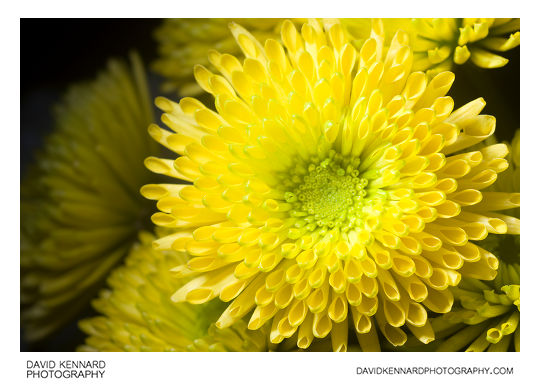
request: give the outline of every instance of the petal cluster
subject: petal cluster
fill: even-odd
[[[177,275],[191,279],[171,297],[176,302],[205,303],[217,297],[231,303],[215,324],[224,329],[247,316],[250,330],[270,323],[272,344],[294,336],[299,348],[308,348],[314,338],[331,337],[334,350],[346,350],[350,318],[363,350],[380,349],[374,323],[395,347],[406,342],[404,327],[426,344],[435,338],[426,312],[447,313],[454,304],[450,287],[458,284],[462,276],[493,280],[498,266],[497,257],[471,241],[482,240],[490,233],[518,233],[520,220],[494,211],[520,204],[505,194],[482,193],[508,166],[506,144],[495,144],[474,152],[466,149],[488,138],[495,131],[495,118],[479,114],[486,103],[480,98],[454,111],[453,100],[446,95],[455,77],[445,71],[429,81],[424,72],[412,72],[414,58],[406,33],[397,32],[385,50],[382,23],[376,22],[370,36],[358,51],[350,44],[339,22],[325,28],[313,19],[297,31],[292,22],[284,22],[281,33],[282,44],[270,38],[263,45],[245,29],[234,23],[230,28],[246,59],[241,61],[231,55],[212,53],[213,64],[222,73],[218,76],[202,66],[195,66],[195,77],[202,88],[215,97],[216,113],[191,97],[176,103],[158,97],[157,104],[164,112],[162,120],[173,132],[151,125],[150,132],[155,139],[180,155],[174,160],[151,157],[146,159],[148,169],[188,183],[146,185],[141,191],[145,197],[158,200],[158,212],[151,217],[156,225],[175,229],[173,233],[154,242],[156,249],[186,251],[191,260],[175,269]]]
[[[170,301],[170,296],[180,283],[179,279],[173,277],[168,270],[187,260],[185,253],[172,251],[160,252],[153,250],[151,244],[156,238],[150,233],[140,232],[140,242],[134,245],[126,259],[125,264],[112,272],[108,279],[110,288],[102,291],[98,299],[93,301],[93,306],[102,315],[79,322],[81,328],[88,336],[80,351],[263,351],[268,349],[266,336],[262,330],[254,332],[247,330],[245,325],[241,322],[226,330],[219,330],[212,325],[213,319],[223,308],[222,304],[214,302],[203,306],[195,306],[183,303],[175,304]]]
[[[149,182],[151,174],[140,166],[145,156],[158,150],[158,146],[146,136],[145,128],[153,119],[144,70],[138,57],[132,56],[131,68],[119,61],[111,61],[108,68],[93,82],[72,87],[58,107],[55,116],[56,130],[48,137],[43,151],[37,155],[35,168],[21,184],[21,246],[21,285],[22,319],[25,329],[25,337],[31,340],[42,338],[57,329],[87,304],[111,269],[124,258],[142,223],[147,223],[146,217],[149,207],[137,193],[140,186]]]

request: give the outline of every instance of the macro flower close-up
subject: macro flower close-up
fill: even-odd
[[[145,185],[140,192],[147,198],[157,200],[158,211],[151,220],[171,233],[152,242],[155,249],[185,252],[189,260],[172,269],[176,276],[187,281],[172,294],[172,301],[198,305],[217,299],[230,303],[216,321],[217,328],[225,330],[244,320],[251,331],[270,325],[269,341],[275,345],[291,337],[299,349],[307,349],[315,339],[330,338],[333,351],[347,351],[350,322],[362,351],[376,351],[381,349],[377,329],[393,347],[405,344],[408,332],[425,345],[436,338],[427,313],[448,314],[454,303],[453,289],[463,279],[494,280],[500,260],[478,243],[489,235],[519,234],[519,219],[497,211],[519,207],[519,194],[485,191],[508,166],[508,146],[502,143],[476,146],[494,134],[496,117],[480,114],[487,102],[479,97],[456,109],[448,94],[455,74],[443,71],[432,78],[422,71],[413,72],[417,62],[407,33],[398,29],[390,41],[385,41],[383,22],[375,19],[369,36],[359,49],[349,42],[342,24],[310,20],[297,29],[291,21],[282,22],[280,39],[259,40],[238,24],[230,23],[230,29],[245,58],[211,51],[208,59],[219,75],[198,64],[193,72],[200,87],[215,98],[215,112],[196,99],[187,96],[178,103],[159,96],[155,104],[163,111],[162,120],[170,131],[151,124],[148,131],[155,140],[179,155],[176,159],[148,157],[145,162],[147,169],[172,178],[169,183]]]
[[[446,4],[440,13],[430,4],[381,5],[383,12],[370,12],[371,4],[331,4],[345,19],[311,5],[295,13],[293,4],[266,3],[258,18],[245,18],[234,0],[217,7],[212,2],[184,5],[177,19],[171,8],[154,6],[165,18],[20,18],[20,75],[20,96],[20,228],[16,223],[19,252],[19,317],[14,317],[19,328],[20,372],[11,384],[32,381],[162,383],[173,380],[209,383],[293,382],[310,380],[340,382],[351,376],[398,376],[401,382],[417,384],[420,376],[478,381],[478,375],[520,380],[535,336],[529,336],[536,309],[529,299],[536,269],[530,249],[534,204],[525,202],[525,233],[521,234],[521,162],[524,166],[524,188],[536,180],[527,158],[537,141],[520,114],[534,114],[534,96],[521,98],[523,84],[530,88],[536,77],[521,68],[537,61],[520,59],[521,51],[531,54],[530,43],[520,47],[520,18],[372,18],[368,15],[411,15],[486,14],[474,4]],[[524,134],[525,158],[521,161],[520,134]],[[304,18],[307,8],[319,18]],[[276,12],[286,9],[293,19]],[[521,289],[526,310],[521,313]]]

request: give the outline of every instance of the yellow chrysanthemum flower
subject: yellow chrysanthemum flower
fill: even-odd
[[[520,20],[509,18],[464,18],[462,19],[413,19],[410,31],[415,35],[413,46],[415,57],[414,69],[436,73],[443,71],[450,70],[454,64],[461,65],[470,60],[476,65],[483,68],[498,68],[507,64],[508,60],[496,53],[505,52],[520,45]]]
[[[33,173],[24,180],[21,186],[21,292],[22,312],[21,317],[26,338],[34,340],[44,337],[54,331],[88,304],[109,271],[124,258],[148,214],[148,203],[137,193],[141,185],[149,182],[151,174],[141,166],[148,153],[156,153],[158,146],[147,137],[146,128],[153,118],[144,70],[138,56],[132,56],[131,68],[118,61],[111,61],[107,70],[101,73],[95,82],[72,87],[56,110],[55,121],[56,129],[48,138],[44,149],[39,156]]]
[[[151,244],[155,237],[148,233],[140,233],[140,244],[134,245],[124,265],[113,271],[107,280],[111,289],[103,290],[98,298],[92,302],[95,309],[104,315],[80,321],[80,328],[88,334],[85,345],[79,347],[80,351],[264,351],[268,349],[266,330],[248,331],[245,323],[240,322],[225,330],[217,329],[212,323],[217,315],[223,310],[223,304],[215,301],[206,305],[196,306],[184,303],[176,304],[170,301],[170,296],[181,282],[170,273],[169,269],[187,261],[185,253],[172,251],[162,252],[153,250]]]
[[[241,26],[232,23],[231,30],[246,59],[241,62],[232,55],[213,53],[213,63],[223,75],[215,75],[202,66],[195,66],[195,77],[200,86],[215,97],[217,114],[192,97],[176,103],[160,97],[155,102],[165,112],[161,119],[173,132],[152,125],[148,130],[155,139],[181,156],[174,160],[150,157],[145,162],[148,169],[189,183],[146,185],[141,191],[146,198],[157,199],[160,212],[152,216],[153,223],[176,231],[154,242],[155,249],[187,251],[191,260],[175,269],[177,275],[191,279],[172,296],[175,302],[205,303],[217,297],[230,304],[216,323],[218,328],[228,328],[252,311],[247,327],[257,329],[270,321],[272,344],[295,335],[298,347],[306,349],[314,339],[330,335],[334,351],[347,349],[348,321],[352,319],[362,350],[379,349],[374,322],[393,345],[402,345],[406,339],[404,325],[425,344],[434,338],[425,308],[441,314],[450,311],[454,299],[447,287],[457,285],[462,276],[493,280],[498,266],[498,258],[469,240],[482,240],[490,233],[518,232],[518,219],[492,212],[510,205],[506,194],[482,193],[507,166],[507,145],[498,144],[468,153],[464,150],[491,136],[495,129],[495,118],[479,114],[486,103],[480,98],[453,112],[453,100],[446,95],[455,77],[451,72],[441,73],[428,82],[424,72],[411,73],[413,58],[406,33],[398,32],[383,55],[384,37],[381,23],[376,21],[371,35],[358,52],[348,41],[339,23],[325,29],[312,19],[298,32],[292,22],[285,21],[280,34],[286,48],[271,38],[263,45]]]
[[[154,63],[154,69],[167,79],[163,86],[165,92],[176,92],[184,96],[202,93],[201,88],[193,80],[193,66],[200,64],[207,65],[211,63],[212,56],[208,57],[208,50],[216,50],[236,55],[241,53],[227,26],[229,22],[236,21],[249,28],[257,38],[263,40],[267,38],[279,35],[280,24],[283,19],[181,19],[166,19],[161,27],[156,30],[155,36],[158,42],[159,58]]]

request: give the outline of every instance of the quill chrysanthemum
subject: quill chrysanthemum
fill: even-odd
[[[21,316],[25,337],[30,340],[39,339],[53,332],[87,305],[110,270],[125,257],[142,224],[149,222],[146,218],[151,207],[138,194],[140,186],[150,181],[151,174],[141,166],[144,158],[158,150],[156,143],[147,137],[146,128],[153,118],[144,70],[138,57],[133,56],[131,68],[118,61],[111,61],[107,69],[93,82],[72,87],[55,112],[55,131],[49,136],[33,170],[21,183],[21,293],[22,311]]]
[[[184,303],[176,304],[171,302],[170,297],[181,281],[170,274],[170,269],[188,260],[185,253],[173,251],[160,252],[153,250],[151,244],[156,238],[150,233],[141,232],[139,236],[140,242],[134,245],[127,258],[124,265],[113,271],[107,280],[110,288],[102,291],[99,297],[93,301],[93,306],[102,315],[79,322],[81,329],[88,334],[84,345],[78,349],[82,351],[264,351],[268,349],[267,337],[262,330],[249,331],[244,323],[240,322],[225,330],[217,329],[212,323],[223,308],[223,304],[214,302],[206,305],[196,306]]]
[[[232,55],[212,53],[212,61],[222,74],[218,76],[198,65],[194,74],[201,87],[215,97],[216,113],[191,97],[176,103],[159,97],[156,104],[165,112],[161,119],[173,132],[152,125],[148,131],[158,141],[180,155],[176,160],[151,157],[145,161],[149,170],[188,182],[184,184],[146,185],[141,192],[145,197],[158,200],[159,212],[151,216],[155,224],[175,229],[173,233],[154,242],[155,249],[187,251],[191,260],[175,269],[177,275],[191,279],[171,297],[177,302],[204,303],[217,297],[230,304],[215,325],[225,329],[246,316],[250,330],[271,324],[270,341],[276,344],[293,335],[299,348],[308,348],[314,338],[330,336],[334,350],[346,350],[349,318],[354,325],[362,350],[378,350],[379,346],[374,322],[393,345],[402,345],[406,339],[403,325],[425,344],[434,338],[425,309],[444,314],[452,308],[453,296],[447,287],[456,285],[462,276],[493,280],[499,263],[495,256],[470,241],[483,239],[490,233],[514,232],[519,220],[492,212],[508,205],[507,195],[481,194],[507,166],[507,145],[498,144],[467,153],[466,149],[494,134],[495,118],[479,114],[486,103],[480,98],[453,112],[453,100],[446,95],[455,77],[447,71],[429,81],[423,72],[411,73],[414,58],[405,33],[397,32],[385,53],[381,23],[376,21],[371,35],[358,52],[347,40],[343,29],[337,22],[326,30],[315,20],[302,25],[300,34],[291,22],[284,22],[281,33],[283,44],[269,38],[263,45],[243,28],[233,23],[230,28],[246,59],[241,62]]]
[[[411,31],[416,35],[414,42],[415,64],[413,68],[431,73],[437,73],[443,71],[450,70],[454,64],[461,65],[470,60],[476,65],[483,68],[498,68],[507,64],[508,60],[498,54],[516,47],[520,44],[520,20],[508,18],[466,18],[460,19],[451,18],[447,19],[412,19]]]

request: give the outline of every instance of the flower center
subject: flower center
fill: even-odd
[[[362,201],[366,193],[365,188],[368,180],[358,177],[359,173],[358,169],[359,159],[346,159],[332,151],[329,156],[321,160],[317,159],[303,167],[298,167],[289,173],[289,190],[285,194],[285,200],[292,204],[291,216],[300,218],[299,224],[310,223],[313,228],[317,227],[338,228],[342,230],[346,230],[354,226],[358,211],[362,209]]]

